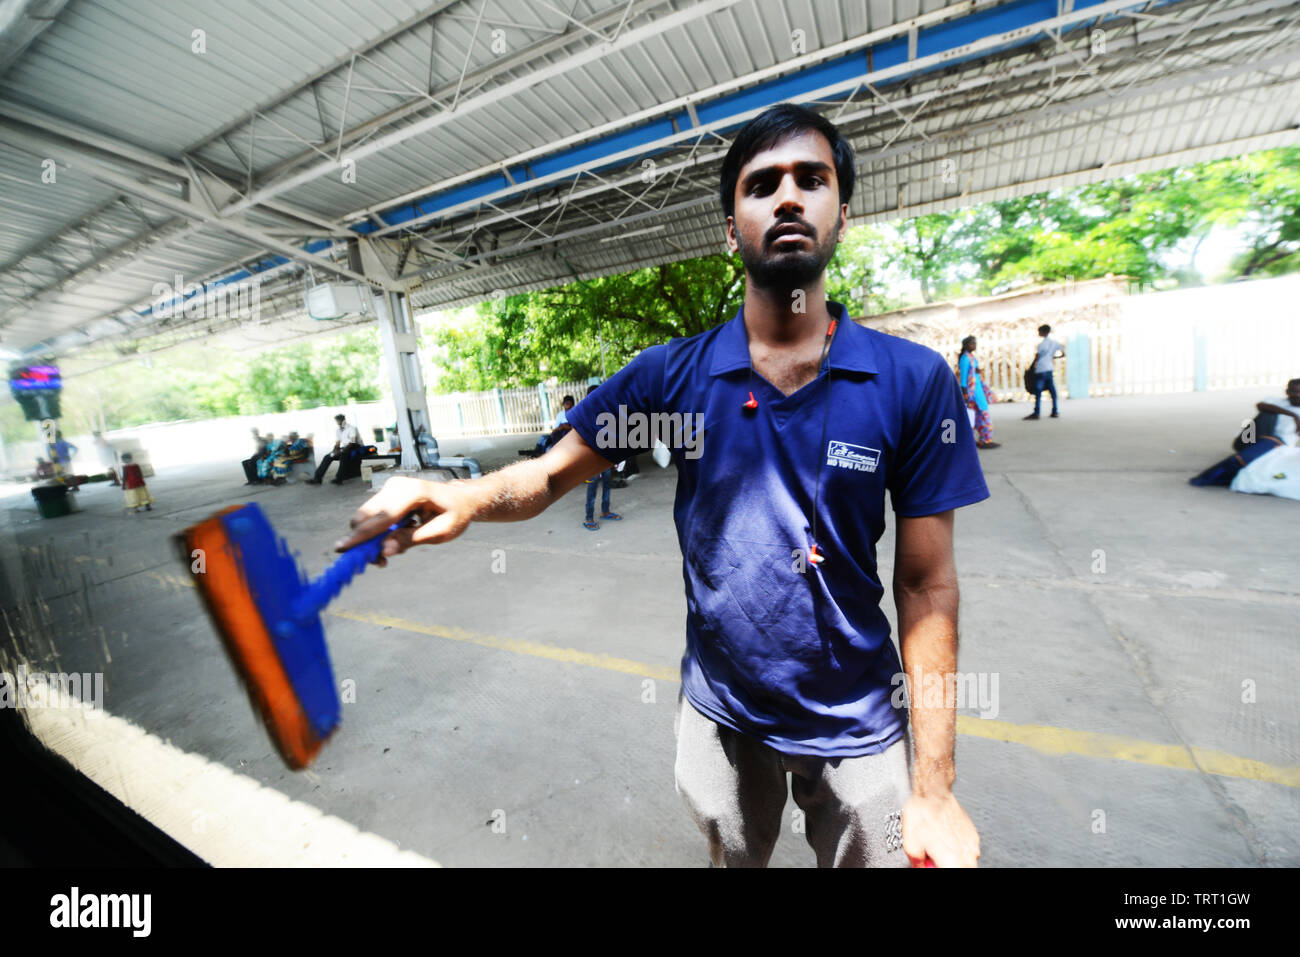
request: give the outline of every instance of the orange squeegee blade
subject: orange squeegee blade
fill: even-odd
[[[190,550],[199,549],[204,558],[204,571],[192,574],[223,640],[282,756],[293,769],[302,769],[309,765],[323,744],[312,728],[280,660],[271,636],[255,602],[235,546],[230,541],[219,517],[243,506],[233,506],[186,530],[185,537]]]

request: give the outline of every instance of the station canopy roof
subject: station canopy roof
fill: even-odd
[[[309,282],[361,279],[355,247],[369,243],[418,313],[723,250],[723,224],[716,194],[718,168],[735,129],[773,102],[802,102],[834,119],[856,148],[859,185],[852,202],[853,224],[886,220],[1300,142],[1300,8],[1291,0],[1005,0],[462,0],[458,2],[277,0],[0,0],[0,348],[22,357],[65,355],[105,341],[130,350],[222,335],[252,349],[339,327],[306,317],[302,295]],[[201,281],[215,288],[257,284],[257,309],[195,315],[172,296]]]

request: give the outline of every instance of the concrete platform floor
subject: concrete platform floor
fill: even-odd
[[[673,725],[685,606],[671,507],[676,475],[643,458],[643,475],[613,498],[625,521],[584,531],[580,490],[531,523],[476,525],[451,546],[419,549],[358,579],[336,601],[325,623],[337,676],[356,684],[340,730],[308,773],[287,771],[257,723],[169,542],[170,536],[228,503],[258,501],[313,575],[325,567],[350,514],[370,493],[359,485],[244,489],[233,453],[229,463],[202,463],[157,475],[148,483],[158,502],[149,514],[123,514],[119,490],[92,485],[79,492],[80,513],[42,521],[25,487],[2,500],[8,620],[26,622],[28,659],[50,671],[105,671],[107,711],[282,793],[447,865],[702,865],[705,845],[673,788]],[[993,498],[957,515],[957,557],[962,586],[960,670],[997,680],[996,715],[965,707],[959,719],[957,794],[981,831],[984,866],[1275,866],[1300,864],[1300,502],[1188,486],[1187,478],[1228,453],[1231,436],[1266,391],[1255,390],[1065,401],[1060,419],[1024,422],[1025,404],[993,407],[998,449],[980,452]],[[513,461],[532,436],[443,443],[446,452],[478,455],[487,469]],[[812,866],[812,852],[792,826],[790,802],[773,866]],[[892,532],[881,541],[882,575],[890,575]]]

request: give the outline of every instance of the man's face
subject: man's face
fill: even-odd
[[[1290,404],[1294,406],[1300,406],[1300,381],[1288,384],[1286,395]]]
[[[569,399],[565,399],[563,403],[563,407],[566,412],[571,410],[574,406],[573,400]]]
[[[839,188],[830,143],[820,134],[810,130],[780,142],[754,155],[740,170],[735,195],[735,213],[727,221],[728,247],[739,254],[751,280],[762,288],[785,290],[813,285],[820,278],[847,226],[847,205],[839,202]]]

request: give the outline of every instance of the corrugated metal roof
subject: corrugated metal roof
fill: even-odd
[[[271,242],[311,243],[343,268],[339,235],[381,231],[400,250],[417,307],[446,306],[721,249],[722,225],[712,196],[729,129],[753,109],[837,83],[814,102],[854,141],[861,184],[850,207],[856,222],[893,218],[1295,141],[1300,101],[1300,16],[1288,0],[1178,0],[1154,4],[1009,0],[1005,2],[798,0],[580,0],[567,19],[557,6],[498,0],[441,3],[287,0],[271,5],[191,0],[73,0],[0,79],[0,346],[23,349],[73,329],[86,333],[54,340],[59,350],[102,336],[143,334],[150,322],[138,316],[156,282],[259,272],[284,321],[256,326],[257,336],[301,335],[314,326],[288,321],[311,257]],[[60,165],[56,188],[39,182],[40,160],[56,153]],[[645,184],[642,163],[650,156],[667,175]],[[211,210],[194,180],[199,169],[218,209]],[[205,30],[206,53],[191,49],[197,29]],[[997,49],[964,46],[998,35]],[[355,157],[355,181],[340,161]],[[175,205],[183,189],[195,206]]]

